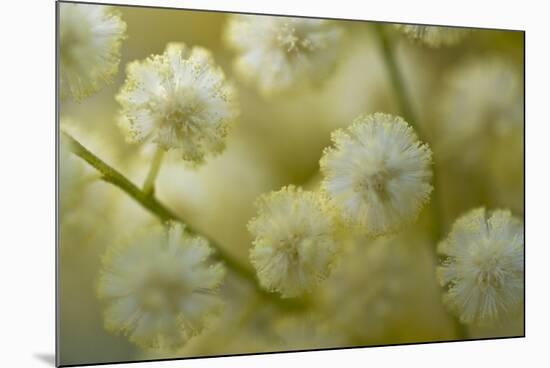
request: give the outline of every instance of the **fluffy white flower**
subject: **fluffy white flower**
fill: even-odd
[[[163,55],[154,55],[144,60],[130,63],[127,68],[127,78],[117,98],[122,107],[122,114],[126,117],[124,131],[130,141],[140,141],[149,139],[164,149],[180,149],[183,159],[195,163],[201,163],[207,154],[218,154],[223,150],[228,129],[237,116],[236,97],[233,89],[226,79],[222,70],[216,66],[209,51],[200,47],[189,49],[183,44],[169,43]]]
[[[428,46],[432,47],[449,46],[459,43],[469,32],[468,29],[452,27],[436,26],[413,25],[401,24],[397,24],[395,27],[411,38],[422,42]]]
[[[205,239],[188,235],[180,224],[170,224],[168,229],[160,226],[149,229],[128,243],[110,249],[104,259],[104,268],[100,277],[98,293],[108,304],[104,315],[106,328],[111,331],[124,333],[133,342],[145,348],[164,349],[172,349],[180,347],[191,337],[198,334],[204,329],[207,317],[219,309],[220,301],[215,294],[226,272],[221,264],[208,264],[207,260],[212,251]]]
[[[332,136],[334,147],[326,149],[320,163],[322,173],[325,177],[323,187],[345,220],[370,234],[380,234],[394,231],[406,222],[415,219],[424,204],[428,201],[432,188],[430,181],[432,174],[431,167],[431,151],[427,145],[420,143],[414,131],[402,118],[382,113],[376,113],[368,116],[359,116],[349,128],[335,131]]]
[[[309,290],[316,285],[319,280],[324,279],[327,275],[337,249],[337,245],[334,238],[334,222],[322,199],[316,194],[312,192],[307,192],[293,186],[289,186],[261,197],[257,204],[259,211],[259,216],[251,220],[248,227],[255,238],[253,247],[250,253],[250,258],[256,270],[261,285],[268,290],[279,292],[283,297],[295,297]]]
[[[438,252],[447,257],[437,272],[441,284],[449,287],[444,299],[449,307],[460,316],[461,321],[468,323],[490,322],[498,319],[519,305],[523,297],[524,230],[522,222],[505,210],[496,210],[488,215],[484,207],[467,212],[455,222],[447,239],[439,244]]]
[[[469,58],[448,73],[439,101],[438,122],[433,148],[442,167],[454,168],[457,175],[483,178],[480,188],[485,193],[484,203],[488,205],[508,208],[519,214],[524,211],[524,83],[521,71],[521,65],[517,65],[510,60],[499,56]]]
[[[466,143],[472,146],[473,140],[483,139],[483,143],[478,145],[486,145],[486,138],[501,137],[523,128],[523,83],[522,76],[511,62],[497,57],[480,59],[471,59],[460,65],[450,73],[446,81],[446,86],[441,98],[440,119],[441,123],[442,145],[464,152],[463,147]]]
[[[344,333],[354,345],[391,344],[429,340],[436,336],[442,339],[453,338],[453,333],[446,310],[438,303],[440,296],[440,289],[434,277],[433,252],[433,244],[424,240],[424,235],[413,230],[375,238],[365,236],[353,237],[351,243],[344,245],[338,266],[322,286],[319,295],[318,306],[324,320],[332,323],[332,330]]]
[[[125,37],[126,25],[112,8],[102,5],[59,3],[59,46],[60,68],[60,90],[62,97],[70,96],[77,101],[98,91],[104,84],[112,81],[117,72],[120,59],[120,50],[121,42]]]
[[[263,95],[279,93],[304,82],[317,83],[327,76],[336,65],[341,48],[344,33],[343,28],[331,21],[325,20],[281,17],[240,15],[231,16],[224,36],[229,46],[238,52],[234,65],[238,74],[244,79],[256,85]]]

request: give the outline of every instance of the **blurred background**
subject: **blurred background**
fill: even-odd
[[[426,208],[417,222],[396,235],[375,239],[348,235],[337,266],[331,276],[312,293],[313,308],[297,313],[278,309],[265,302],[237,278],[229,275],[222,289],[226,310],[209,328],[176,352],[145,351],[130,344],[124,336],[113,336],[103,329],[103,306],[95,294],[102,256],[108,247],[157,220],[119,189],[98,179],[96,172],[72,156],[61,162],[61,168],[83,164],[73,173],[81,178],[78,187],[60,193],[60,345],[63,364],[242,353],[451,340],[456,338],[455,323],[441,302],[442,291],[435,278],[436,257]],[[255,214],[254,201],[259,195],[292,183],[314,189],[318,184],[318,162],[333,130],[349,125],[359,114],[379,112],[401,115],[373,23],[354,21],[337,21],[346,29],[347,39],[336,68],[323,84],[269,98],[263,97],[252,87],[241,83],[232,70],[233,53],[223,43],[223,31],[230,14],[168,9],[116,7],[127,26],[127,38],[122,45],[120,69],[116,81],[82,102],[62,101],[60,112],[68,131],[88,149],[135,183],[143,183],[154,150],[147,145],[129,144],[117,124],[119,106],[114,98],[125,78],[125,64],[164,52],[167,42],[183,42],[189,46],[201,45],[212,51],[215,60],[238,89],[241,117],[229,134],[226,151],[197,168],[188,168],[174,152],[166,157],[157,181],[157,197],[202,233],[222,245],[229,252],[246,263],[252,239],[245,226]],[[446,234],[456,217],[474,207],[507,208],[522,219],[524,210],[523,32],[472,29],[460,43],[447,47],[431,48],[404,35],[391,24],[383,24],[395,50],[419,125],[433,151],[437,176],[434,193],[439,199],[442,231]],[[469,328],[468,338],[523,335],[523,316],[520,311],[514,318],[494,326]]]

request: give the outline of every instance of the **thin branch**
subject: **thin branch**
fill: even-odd
[[[161,147],[157,147],[155,154],[154,154],[150,169],[144,182],[143,191],[145,194],[150,196],[154,194],[156,177],[157,177],[161,167],[162,161],[164,154],[164,149]]]
[[[393,47],[385,30],[381,24],[376,24],[375,27],[379,40],[383,57],[397,98],[403,118],[418,131],[417,120],[412,107],[405,85],[404,80],[397,64],[397,60],[395,56]]]
[[[192,234],[197,234],[206,237],[195,230],[186,222],[156,199],[154,195],[148,194],[143,191],[119,172],[100,159],[69,134],[62,132],[63,137],[69,144],[71,151],[96,169],[101,175],[101,179],[119,188],[135,200],[146,209],[157,217],[163,222],[174,220],[186,225],[186,230]],[[210,244],[216,251],[215,256],[237,275],[251,283],[263,299],[278,305],[283,308],[296,309],[304,308],[306,305],[305,301],[301,299],[281,299],[277,295],[268,292],[261,288],[257,281],[255,273],[253,270],[236,259],[227,252],[216,242],[208,238]]]

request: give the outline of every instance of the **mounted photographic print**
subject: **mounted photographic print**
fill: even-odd
[[[103,4],[57,2],[57,237],[57,364],[63,366],[405,344],[524,336],[524,31],[390,23]]]

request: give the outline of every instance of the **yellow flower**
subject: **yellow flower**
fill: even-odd
[[[60,77],[60,90],[62,97],[70,96],[77,101],[96,92],[106,83],[111,82],[118,71],[121,41],[125,38],[126,25],[116,13],[109,7],[101,5],[60,3],[59,8],[59,43]]]
[[[238,74],[244,79],[257,87],[263,95],[270,95],[282,92],[305,82],[312,83],[319,82],[331,72],[338,60],[344,33],[343,28],[331,21],[325,20],[282,17],[236,15],[231,17],[226,29],[225,36],[228,45],[238,52],[235,62],[235,67]]]
[[[324,178],[323,187],[346,221],[367,233],[379,235],[397,230],[402,225],[415,219],[423,206],[428,201],[432,188],[430,181],[432,174],[430,166],[431,162],[431,151],[427,145],[420,142],[413,130],[402,118],[382,113],[376,113],[372,115],[358,117],[349,128],[335,131],[332,136],[334,147],[326,149],[320,163]]]
[[[98,295],[108,303],[104,316],[106,328],[111,331],[124,333],[133,342],[144,348],[161,349],[174,349],[182,346],[190,338],[198,334],[204,329],[207,318],[219,309],[220,301],[216,292],[224,277],[225,271],[221,264],[211,264],[207,261],[212,251],[205,239],[186,234],[182,225],[173,223],[166,229],[161,226],[154,227],[127,243],[109,250],[103,262],[104,267],[99,282]]]
[[[412,39],[417,40],[431,47],[450,46],[459,43],[469,32],[469,30],[464,28],[437,26],[411,25],[403,24],[398,24],[394,26]]]
[[[521,304],[523,293],[524,232],[522,222],[505,210],[496,210],[488,214],[484,208],[472,210],[456,220],[447,239],[439,244],[438,251],[447,258],[437,270],[438,278],[441,284],[448,287],[445,299],[448,306],[457,314],[463,323],[479,323],[497,320]]]
[[[127,66],[127,78],[117,98],[122,108],[122,113],[125,117],[124,131],[128,140],[137,142],[149,139],[166,150],[177,149],[181,151],[183,159],[195,164],[202,163],[208,154],[214,155],[223,151],[228,130],[238,115],[235,92],[232,87],[226,80],[223,71],[215,65],[210,52],[200,46],[189,49],[183,44],[169,43],[163,55],[154,55],[142,61],[134,61]]]
[[[255,238],[253,247],[250,253],[250,257],[262,286],[271,291],[277,291],[284,297],[295,297],[313,288],[317,283],[328,275],[330,266],[334,258],[337,247],[334,237],[334,221],[324,202],[316,193],[303,191],[293,186],[287,186],[278,191],[261,197],[257,204],[259,215],[250,221],[248,228]]]

